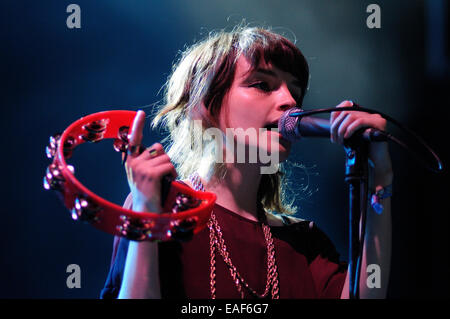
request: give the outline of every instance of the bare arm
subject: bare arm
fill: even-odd
[[[365,235],[361,267],[360,284],[360,298],[386,298],[390,270],[391,254],[392,229],[391,218],[391,202],[389,197],[380,201],[384,208],[381,214],[376,213],[369,203],[367,211]],[[331,141],[336,143],[343,144],[345,138],[349,138],[353,133],[362,128],[367,127],[371,127],[385,131],[386,124],[386,120],[377,114],[369,114],[362,112],[351,112],[343,111],[341,112],[333,112],[330,117],[331,129],[330,128]],[[369,144],[369,158],[373,164],[373,176],[370,180],[369,189],[373,190],[379,187],[385,187],[392,184],[393,176],[392,165],[387,142],[379,142]],[[348,275],[340,298],[349,298],[349,280]],[[343,101],[338,107],[352,106],[354,104],[350,101]],[[376,275],[381,280],[377,280]]]
[[[386,297],[389,279],[391,258],[392,236],[391,211],[391,200],[387,198],[381,201],[384,208],[382,214],[378,215],[369,205],[366,222],[366,232],[364,244],[360,278],[360,299],[378,299]],[[349,277],[348,273],[342,293],[341,298],[345,299],[349,299]]]
[[[118,297],[120,299],[160,299],[161,297],[159,277],[158,252],[158,244],[153,242],[142,242],[130,241],[127,254],[121,288]],[[145,211],[141,208],[133,208],[133,210],[140,211]]]
[[[147,150],[141,154],[129,155],[125,166],[128,180],[133,200],[133,210],[140,212],[154,212],[161,213],[162,209],[160,201],[161,187],[161,177],[169,173],[176,177],[176,172],[169,158],[165,153],[161,144],[155,143],[151,148],[151,153]],[[161,298],[159,274],[158,244],[153,242],[142,242],[130,241],[127,254],[121,288],[119,294],[118,298],[135,299],[144,299],[148,298],[155,299]],[[145,118],[145,112],[139,111],[135,118],[130,136],[130,146],[140,145],[142,140],[142,134]]]

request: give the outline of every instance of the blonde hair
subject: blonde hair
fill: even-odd
[[[242,54],[250,61],[252,70],[258,67],[261,60],[272,64],[282,70],[290,73],[297,78],[302,89],[302,94],[297,99],[297,105],[301,105],[307,87],[309,72],[306,60],[301,52],[294,44],[284,37],[268,29],[238,26],[230,32],[222,31],[210,33],[208,37],[186,49],[181,55],[180,59],[174,64],[172,72],[164,88],[164,102],[157,112],[152,123],[153,127],[160,126],[168,130],[170,135],[162,142],[169,142],[167,152],[175,166],[181,179],[186,179],[191,174],[205,168],[212,174],[223,178],[226,173],[225,164],[214,161],[215,139],[203,145],[203,155],[200,160],[198,151],[194,146],[194,142],[202,138],[204,131],[210,127],[218,127],[218,118],[223,99],[229,90],[234,78],[236,62]],[[295,207],[287,203],[282,179],[284,175],[282,164],[279,164],[278,171],[274,174],[263,174],[258,190],[258,204],[262,206],[265,211],[289,214],[295,213]],[[193,119],[201,119],[201,128],[196,127]],[[202,113],[202,105],[206,108],[207,114]]]

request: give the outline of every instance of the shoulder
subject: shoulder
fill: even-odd
[[[328,260],[338,263],[340,257],[333,242],[322,229],[318,227],[315,222],[284,214],[266,214],[268,222],[271,227],[276,226],[283,226],[272,228],[273,235],[280,240],[288,243],[301,253],[306,256],[308,262],[310,262],[319,256]]]
[[[266,213],[267,220],[270,226],[282,226],[299,223],[301,222],[305,222],[305,220],[300,218],[284,214],[270,213]]]

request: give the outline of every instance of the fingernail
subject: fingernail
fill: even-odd
[[[149,153],[151,157],[153,157],[157,155],[157,150],[153,149],[149,150]]]

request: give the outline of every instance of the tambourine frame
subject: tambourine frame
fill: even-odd
[[[125,237],[132,240],[166,241],[173,240],[186,240],[206,227],[216,199],[215,193],[197,191],[177,181],[172,182],[171,187],[161,214],[149,212],[137,212],[120,206],[104,199],[91,191],[76,179],[73,168],[67,164],[66,159],[70,157],[76,146],[86,142],[97,142],[104,139],[113,139],[121,145],[121,152],[126,152],[128,144],[127,135],[128,129],[131,125],[137,112],[124,110],[116,110],[96,113],[81,118],[70,125],[62,134],[51,137],[50,145],[47,149],[47,157],[53,158],[53,162],[49,167],[44,178],[44,188],[56,190],[62,195],[62,199],[65,205],[72,213],[72,219],[86,221],[96,228],[113,235]]]

